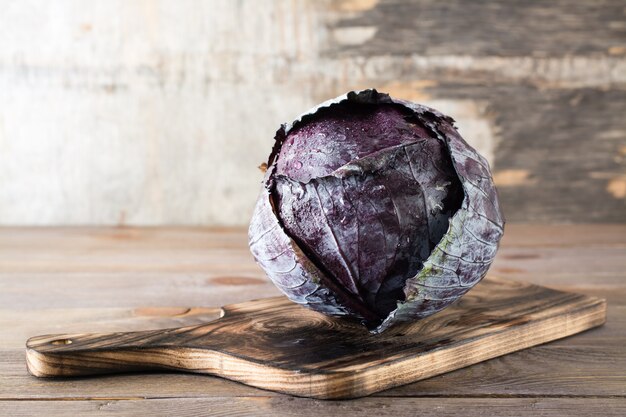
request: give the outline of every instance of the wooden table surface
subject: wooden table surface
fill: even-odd
[[[0,228],[0,415],[99,415],[106,413],[121,415],[275,415],[312,416],[341,415],[378,416],[419,415],[449,416],[526,415],[626,415],[626,225],[509,225],[491,275],[520,280],[607,298],[608,302],[608,322],[602,327],[572,337],[498,358],[461,370],[357,400],[325,401],[289,397],[209,376],[157,373],[43,381],[26,374],[24,341],[32,335],[61,332],[97,332],[151,329],[197,323],[217,317],[219,305],[280,294],[266,278],[248,253],[244,229],[168,228]]]

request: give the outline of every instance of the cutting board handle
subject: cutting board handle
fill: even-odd
[[[106,334],[63,334],[39,336],[28,339],[26,346],[27,365],[29,373],[38,377],[81,376],[108,373],[131,372],[160,369],[187,370],[194,366],[192,356],[180,347],[180,343],[192,335],[194,330],[201,325],[176,329],[144,331]]]

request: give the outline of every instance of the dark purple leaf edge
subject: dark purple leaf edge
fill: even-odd
[[[405,300],[397,302],[397,307],[384,321],[370,331],[378,334],[397,322],[414,321],[431,315],[445,308],[463,295],[485,276],[494,258],[504,231],[504,221],[488,162],[463,140],[455,128],[453,119],[425,106],[391,97],[375,90],[364,90],[358,92],[352,91],[321,104],[303,114],[290,124],[284,124],[277,132],[274,147],[270,156],[262,190],[257,202],[249,229],[249,243],[252,254],[271,280],[290,300],[324,314],[354,318],[368,321],[367,312],[351,300],[349,295],[325,276],[286,233],[276,215],[270,196],[274,166],[282,142],[292,128],[321,109],[346,101],[365,103],[393,103],[401,105],[413,111],[430,131],[445,143],[450,154],[452,163],[464,190],[464,198],[460,208],[450,219],[447,231],[425,262],[423,268],[413,277],[407,280],[404,288]]]

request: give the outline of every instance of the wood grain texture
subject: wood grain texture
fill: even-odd
[[[216,317],[215,313],[194,315],[170,316],[176,309],[162,309],[162,315],[146,317],[136,315],[133,310],[105,309],[80,310],[72,315],[72,310],[31,310],[27,312],[0,311],[0,317],[5,318],[0,327],[13,330],[0,342],[0,399],[59,398],[87,399],[97,397],[120,399],[130,396],[158,398],[240,396],[267,396],[267,391],[258,390],[220,378],[179,374],[158,373],[91,378],[50,380],[43,383],[25,372],[23,345],[27,337],[48,331],[82,333],[87,331],[110,332],[153,329],[195,324]],[[506,396],[626,396],[626,358],[623,347],[626,342],[626,310],[623,306],[617,309],[610,304],[607,313],[608,321],[604,326],[581,334],[522,352],[497,358],[440,376],[380,393],[383,396]]]
[[[624,338],[618,344],[596,337],[592,342],[603,345],[567,346],[567,337],[560,346],[546,345],[507,355],[435,377],[373,394],[377,397],[467,397],[486,398],[500,397],[507,398],[530,397],[626,397],[626,377],[623,371],[626,365],[623,349]],[[240,384],[226,379],[200,375],[164,372],[112,375],[93,377],[51,379],[42,381],[27,374],[24,363],[24,348],[0,351],[0,368],[4,385],[0,387],[0,399],[25,401],[30,399],[49,400],[59,399],[86,400],[93,398],[106,398],[114,400],[123,400],[129,398],[206,398],[236,396],[256,396],[261,397],[282,395]]]
[[[407,55],[417,52],[424,55],[517,56],[523,55],[552,56],[607,54],[607,46],[623,45],[626,32],[623,4],[617,1],[605,1],[589,3],[581,3],[574,0],[541,1],[529,3],[494,0],[469,4],[461,0],[448,1],[444,3],[433,0],[408,1],[404,0],[388,0],[379,2],[361,13],[345,16],[334,25],[333,29],[352,27],[370,27],[376,29],[371,37],[364,42],[356,44],[335,45],[334,53],[353,56],[390,54]],[[409,36],[415,33],[423,33],[427,36]]]
[[[381,335],[373,336],[359,324],[336,320],[298,306],[281,297],[257,300],[223,307],[223,318],[206,324],[166,330],[105,334],[62,334],[33,337],[27,343],[27,361],[29,372],[38,377],[74,376],[159,369],[188,371],[216,375],[261,388],[312,398],[331,399],[359,397],[436,375],[532,346],[568,336],[604,324],[606,316],[606,304],[604,300],[577,294],[564,293],[538,286],[487,278],[452,307],[417,323],[396,326]]]
[[[318,417],[322,412],[326,415],[359,416],[368,415],[386,417],[413,415],[440,417],[462,416],[467,417],[517,417],[521,415],[555,417],[559,416],[586,417],[593,415],[600,415],[610,417],[622,417],[626,411],[626,398],[574,398],[522,398],[508,399],[494,398],[487,401],[482,398],[364,398],[357,401],[323,401],[286,397],[251,397],[241,396],[237,397],[174,399],[176,400],[152,399],[145,401],[141,399],[128,399],[124,401],[112,400],[104,398],[87,401],[0,401],[0,412],[13,416],[26,416],[48,414],[53,410],[58,414],[72,414],[89,417],[109,413],[120,415],[208,416],[254,416],[265,415],[293,417]]]
[[[0,327],[4,332],[0,342],[0,415],[69,414],[87,415],[109,411],[124,415],[227,415],[266,415],[330,415],[337,413],[362,416],[391,414],[454,415],[622,415],[626,393],[626,265],[626,225],[562,225],[508,224],[502,246],[491,272],[495,275],[608,299],[607,324],[577,335],[500,357],[425,380],[381,392],[360,400],[335,402],[292,398],[212,376],[162,372],[44,380],[30,376],[25,367],[24,340],[37,334],[69,332],[74,333],[136,331],[195,325],[217,317],[219,311],[208,307],[278,294],[271,284],[254,281],[265,279],[247,252],[245,229],[185,228],[26,228],[0,228]]]
[[[247,246],[246,229],[174,228],[126,228],[0,228],[0,286],[6,290],[0,292],[0,306],[13,309],[38,308],[89,308],[192,306],[217,306],[248,299],[281,295],[255,264]],[[611,291],[623,283],[626,276],[625,244],[626,225],[522,225],[510,224],[507,228],[500,251],[491,270],[494,275],[578,291],[598,291],[601,296],[617,302],[623,293]]]
[[[224,276],[247,272],[252,277],[263,277],[262,271],[255,264],[247,244],[247,231],[245,227],[233,228],[202,228],[168,227],[140,228],[127,227],[105,228],[90,227],[84,228],[62,227],[38,228],[0,227],[0,274],[39,274],[52,275],[128,273],[147,274],[170,274],[177,275],[198,273]],[[551,274],[560,271],[570,274],[622,273],[625,265],[621,252],[626,249],[626,225],[618,224],[559,225],[507,224],[497,261],[507,268],[514,260],[533,265],[533,269],[525,272],[535,272],[544,264],[542,272]],[[546,261],[551,263],[549,270],[545,270]],[[590,268],[603,263],[603,268]],[[590,263],[594,257],[597,261]]]
[[[7,225],[105,224],[138,225],[188,224],[193,225],[245,224],[249,221],[262,174],[255,168],[265,159],[276,128],[318,102],[356,88],[371,87],[433,106],[457,119],[462,135],[490,159],[499,185],[506,217],[511,221],[626,222],[626,95],[626,29],[623,0],[514,2],[499,0],[475,2],[420,0],[257,1],[189,0],[180,5],[151,1],[130,4],[121,0],[96,2],[30,0],[5,6],[0,17],[0,156],[0,223]]]
[[[324,45],[322,51],[332,69],[328,73],[343,74],[333,87],[340,90],[346,81],[362,86],[374,84],[404,98],[426,102],[459,118],[460,131],[482,152],[490,157],[504,212],[509,221],[571,221],[626,222],[626,171],[624,154],[626,147],[626,108],[625,12],[621,1],[581,4],[571,0],[548,2],[519,3],[497,0],[469,4],[460,1],[446,2],[381,0],[363,9],[346,12],[345,8],[334,13],[328,29],[334,42]]]

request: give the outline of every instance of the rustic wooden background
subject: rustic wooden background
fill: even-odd
[[[369,87],[434,106],[456,118],[463,134],[491,161],[508,221],[561,222],[626,222],[626,5],[623,0],[480,1],[391,0],[295,1],[271,0],[213,1],[37,0],[0,2],[0,224],[165,224],[247,224],[262,174],[255,169],[268,153],[276,127],[316,103],[351,89]]]

